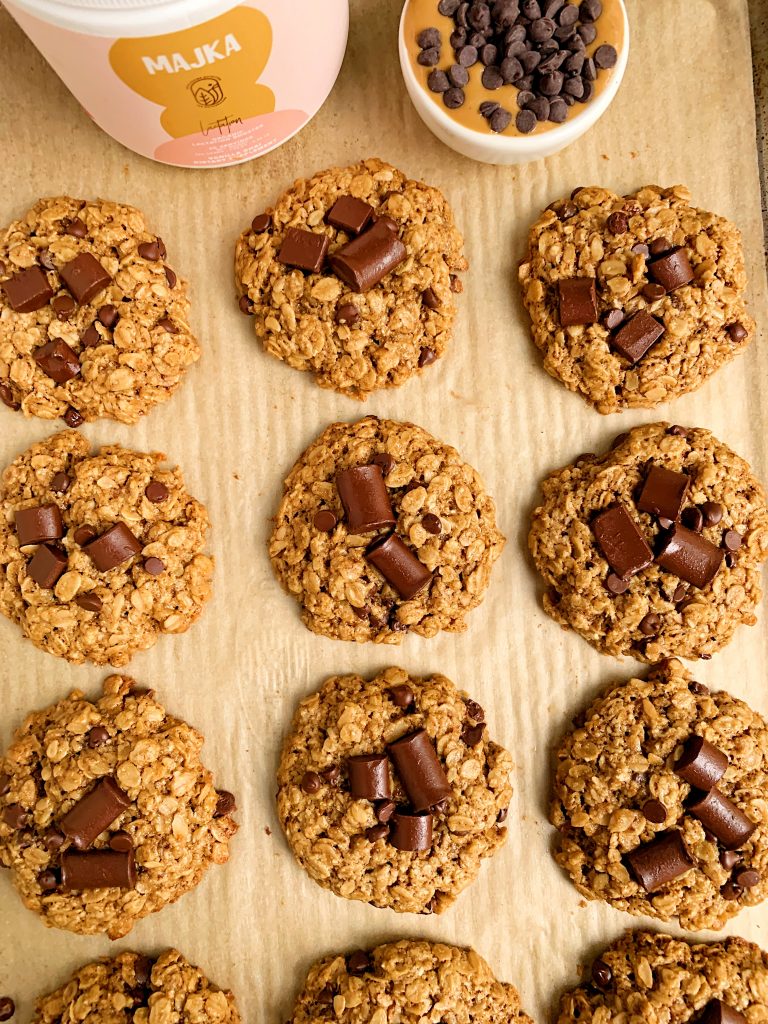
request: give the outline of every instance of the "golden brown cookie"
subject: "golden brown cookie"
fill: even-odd
[[[651,408],[700,387],[706,379],[748,345],[756,327],[745,306],[746,277],[740,231],[725,218],[691,206],[688,188],[648,186],[624,197],[600,187],[580,188],[569,198],[554,202],[530,230],[527,252],[518,273],[535,343],[543,353],[546,372],[583,397],[602,414],[629,408]]]
[[[660,1024],[741,1024],[745,1021],[755,1024],[768,1019],[768,955],[757,946],[735,936],[719,942],[693,944],[667,935],[638,931],[628,933],[610,946],[593,963],[586,982],[561,997],[556,1024],[607,1024],[611,1022],[652,1022]]]
[[[463,949],[450,945],[408,939],[375,947],[369,952],[357,951],[350,954],[326,957],[311,967],[288,1024],[364,1024],[384,1024],[388,1019],[404,1024],[422,1024],[426,1021],[448,1020],[454,1024],[533,1024],[521,1008],[519,995],[514,985],[497,981],[487,963],[472,949]]]
[[[162,239],[149,229],[142,213],[132,206],[103,200],[83,200],[59,197],[39,200],[31,210],[0,233],[0,398],[8,407],[47,419],[63,417],[70,427],[102,416],[131,424],[175,391],[189,366],[199,358],[200,347],[188,324],[189,308],[186,282],[165,264],[166,249]]]
[[[417,425],[370,417],[351,424],[333,423],[303,453],[287,477],[268,549],[277,578],[301,605],[304,624],[314,632],[336,639],[399,644],[408,631],[430,638],[442,630],[461,632],[467,628],[466,614],[480,604],[505,541],[496,524],[495,506],[476,470],[463,462],[455,449],[439,441]],[[378,516],[368,520],[365,505],[370,501]]]
[[[706,430],[658,423],[639,427],[617,437],[608,453],[586,456],[548,476],[541,485],[542,502],[533,515],[528,545],[545,584],[544,608],[560,625],[574,629],[599,651],[655,663],[668,657],[707,658],[728,643],[739,625],[756,623],[755,609],[761,597],[760,569],[768,553],[768,510],[765,493],[746,462]],[[634,559],[627,560],[620,548],[626,544]]]
[[[199,968],[191,964],[177,950],[169,949],[154,960],[139,953],[124,952],[113,958],[106,957],[81,967],[64,986],[38,999],[33,1024],[59,1024],[64,1021],[76,1020],[81,1024],[185,1024],[241,1024],[233,993],[218,988],[205,977]]]
[[[684,929],[720,928],[744,907],[756,906],[768,896],[768,826],[761,813],[768,787],[768,723],[746,704],[723,691],[711,692],[693,679],[677,660],[656,666],[645,679],[635,678],[609,688],[582,713],[558,746],[550,821],[559,830],[554,858],[567,871],[582,896],[605,901],[621,910],[666,921],[677,919]],[[661,853],[670,849],[679,860],[666,872]]]
[[[440,913],[476,878],[484,859],[492,856],[506,841],[505,819],[512,792],[509,782],[511,755],[487,736],[483,707],[463,694],[442,674],[420,679],[393,667],[368,681],[357,675],[331,677],[320,689],[300,703],[284,745],[278,773],[277,803],[280,820],[296,859],[317,883],[344,897],[403,912]],[[421,757],[420,765],[413,765],[414,751]]]
[[[462,289],[457,275],[467,269],[462,237],[455,225],[451,208],[440,190],[417,180],[373,157],[346,168],[335,167],[294,183],[267,212],[258,214],[236,243],[235,274],[241,310],[253,316],[254,331],[267,352],[297,369],[311,371],[319,385],[361,400],[379,388],[398,386],[443,355],[450,340],[456,313],[455,293]],[[374,284],[352,285],[332,268],[338,252],[370,230],[380,231],[395,251],[384,256],[393,267]],[[290,236],[295,231],[315,233],[316,239],[299,236],[299,249],[317,249],[297,266]]]
[[[140,453],[112,444],[92,453],[87,439],[74,431],[65,431],[30,447],[3,471],[0,493],[0,611],[19,625],[36,646],[71,661],[124,666],[136,652],[150,648],[163,633],[184,633],[198,617],[211,594],[212,558],[204,552],[209,520],[205,507],[187,492],[180,469],[165,468],[162,453]]]
[[[105,934],[114,939],[127,934],[138,920],[165,907],[195,887],[212,864],[225,864],[237,826],[231,815],[236,806],[232,794],[215,790],[212,773],[199,760],[204,740],[200,732],[168,713],[150,690],[139,688],[131,678],[117,675],[106,678],[103,695],[92,703],[78,689],[56,704],[30,714],[0,761],[0,865],[11,869],[14,883],[25,905],[39,916],[45,925],[83,934]]]

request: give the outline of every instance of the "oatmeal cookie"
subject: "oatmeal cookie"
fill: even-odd
[[[542,504],[534,511],[528,546],[547,587],[543,600],[545,611],[561,625],[575,630],[600,652],[617,656],[628,655],[652,664],[669,657],[706,658],[727,644],[739,625],[756,623],[755,609],[761,597],[760,568],[768,553],[768,512],[764,490],[744,461],[706,430],[655,423],[618,436],[606,455],[583,455],[575,463],[550,474],[542,484]]]
[[[768,786],[768,723],[747,705],[723,691],[712,693],[695,681],[676,659],[655,667],[645,679],[635,678],[610,688],[581,714],[558,747],[550,821],[559,831],[555,857],[584,897],[606,901],[618,909],[667,921],[677,919],[684,929],[719,929],[744,907],[755,906],[768,897],[768,825],[762,811]],[[681,873],[666,882],[654,877],[651,892],[633,872],[633,852],[641,850],[640,870],[651,844],[667,840],[676,832],[685,852],[678,865]],[[700,792],[714,789],[717,802],[722,794],[739,811],[731,819],[750,822],[733,841],[699,807]],[[707,778],[700,771],[705,761],[714,767]],[[694,769],[686,765],[701,745]]]
[[[590,980],[561,997],[557,1024],[607,1024],[614,1021],[630,1024],[746,1024],[758,1024],[768,1019],[768,955],[757,946],[738,937],[729,937],[723,941],[695,944],[666,935],[638,931],[628,933],[614,943],[592,964]]]
[[[307,448],[288,475],[268,549],[277,578],[302,606],[302,620],[311,631],[335,639],[399,644],[408,631],[430,638],[442,630],[458,632],[467,629],[466,614],[480,604],[505,541],[496,524],[495,506],[476,471],[463,462],[455,449],[440,442],[418,426],[370,416],[353,424],[334,423]]]
[[[176,950],[168,949],[155,960],[135,952],[124,952],[113,958],[106,957],[83,966],[60,988],[38,999],[33,1024],[59,1024],[64,1021],[76,1021],[80,1024],[160,1024],[241,1024],[233,993],[218,988],[205,977],[199,968],[191,964]]]
[[[398,386],[443,355],[451,336],[455,314],[455,293],[462,289],[458,274],[467,269],[462,237],[455,225],[452,211],[440,189],[412,179],[383,161],[371,158],[346,168],[333,168],[295,182],[266,213],[259,214],[236,242],[235,274],[241,310],[253,315],[255,332],[267,352],[297,369],[311,371],[319,385],[361,400],[379,388]],[[353,240],[364,236],[373,224],[378,232],[387,224],[393,237],[392,269],[379,279],[348,283],[332,268],[337,253]],[[292,229],[299,229],[298,239],[318,250],[306,261],[285,249]]]
[[[203,552],[210,519],[204,506],[188,494],[180,469],[163,468],[163,453],[141,453],[111,444],[92,454],[88,441],[75,431],[65,431],[32,446],[4,470],[0,492],[0,612],[20,625],[24,634],[38,647],[73,662],[124,666],[136,652],[151,648],[162,633],[184,633],[198,617],[211,594],[212,558]]]
[[[128,933],[137,921],[177,900],[200,882],[209,866],[227,862],[230,840],[238,828],[232,817],[236,802],[231,793],[215,790],[212,773],[199,760],[204,739],[197,730],[168,713],[150,690],[138,688],[132,678],[116,675],[105,679],[102,696],[92,703],[77,689],[58,703],[29,715],[0,762],[0,864],[12,870],[14,883],[25,905],[39,916],[45,925],[83,934],[104,933],[114,940]]]
[[[497,981],[489,966],[474,950],[425,941],[405,940],[376,947],[369,952],[357,951],[347,955],[329,956],[316,963],[309,972],[288,1024],[317,1024],[324,1021],[339,1024],[383,1024],[389,1019],[403,1024],[432,1024],[439,1021],[450,1021],[454,1024],[532,1024],[531,1018],[521,1009],[519,995],[514,985]]]
[[[165,264],[166,246],[149,228],[140,210],[115,202],[58,197],[39,200],[22,218],[0,232],[0,399],[9,407],[47,420],[63,416],[70,427],[101,416],[132,424],[175,391],[188,367],[200,357],[200,347],[188,324],[189,308],[186,282]]]
[[[524,303],[530,315],[534,342],[543,353],[545,370],[604,414],[631,408],[651,408],[700,387],[706,379],[748,345],[756,327],[745,306],[746,277],[740,232],[725,218],[691,206],[688,188],[649,186],[623,197],[599,187],[580,188],[568,199],[553,203],[531,228],[527,254],[519,268]]]
[[[317,883],[344,897],[403,912],[440,913],[476,878],[483,860],[496,852],[506,840],[505,820],[512,792],[509,782],[512,760],[508,752],[487,737],[482,707],[459,691],[447,677],[416,678],[397,668],[388,669],[369,681],[355,675],[333,677],[299,705],[283,749],[278,774],[277,804],[280,821],[297,860]],[[408,750],[414,743],[420,755],[420,770],[414,769]],[[423,793],[425,758],[430,769],[427,792]],[[389,747],[406,737],[406,743]]]

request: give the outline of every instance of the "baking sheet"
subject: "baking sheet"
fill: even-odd
[[[688,183],[697,202],[734,219],[744,231],[753,311],[764,329],[767,314],[747,0],[628,0],[634,39],[625,83],[609,112],[585,138],[550,160],[508,170],[473,163],[444,148],[421,125],[402,86],[395,49],[400,0],[353,0],[348,54],[334,93],[310,126],[280,150],[244,166],[218,171],[188,171],[160,166],[127,152],[95,127],[5,13],[0,14],[0,221],[7,222],[44,194],[110,197],[142,206],[167,243],[170,264],[189,277],[204,357],[175,397],[133,428],[101,422],[83,428],[90,440],[164,451],[182,466],[192,493],[208,503],[214,526],[211,544],[217,560],[214,599],[192,632],[164,640],[129,666],[141,683],[155,687],[170,708],[207,732],[206,757],[220,785],[237,792],[241,826],[228,867],[212,869],[196,891],[140,924],[120,943],[47,930],[19,903],[7,877],[0,878],[0,992],[14,995],[27,1022],[35,994],[60,983],[77,964],[124,947],[151,951],[176,945],[220,985],[233,987],[248,1024],[283,1021],[310,962],[323,954],[410,935],[474,945],[501,977],[519,985],[527,1011],[544,1024],[562,988],[576,982],[580,964],[634,923],[632,918],[596,903],[585,905],[548,855],[552,832],[546,822],[551,747],[572,714],[608,682],[632,675],[634,663],[606,659],[544,617],[526,545],[528,519],[542,475],[586,450],[601,450],[620,429],[659,418],[708,426],[768,478],[765,336],[700,390],[656,411],[602,418],[544,374],[529,336],[514,277],[528,225],[542,207],[578,185],[597,183],[622,191],[649,183]],[[294,863],[280,832],[273,807],[274,773],[281,740],[297,700],[331,674],[350,671],[371,674],[389,664],[448,675],[484,704],[492,735],[510,748],[517,763],[507,845],[452,908],[440,917],[405,916],[343,901],[315,886]],[[376,154],[445,189],[454,205],[472,263],[449,356],[420,379],[359,404],[317,388],[309,378],[265,356],[235,304],[230,269],[234,239],[244,224],[297,175]],[[275,583],[266,553],[269,519],[279,500],[282,478],[303,448],[333,419],[353,420],[367,412],[415,421],[456,447],[484,475],[509,541],[483,606],[472,614],[467,634],[406,640],[400,648],[348,645],[314,636],[301,626],[296,605]],[[106,673],[101,668],[71,666],[23,642],[15,625],[0,622],[0,744],[27,712],[79,687],[94,695]],[[768,715],[766,607],[756,628],[741,630],[729,648],[696,670],[701,682],[729,688]],[[23,419],[0,408],[0,464],[60,425]],[[767,907],[744,912],[727,929],[768,945]]]

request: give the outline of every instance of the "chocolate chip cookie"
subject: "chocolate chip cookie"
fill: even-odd
[[[543,607],[560,625],[574,629],[599,651],[613,655],[629,655],[653,664],[667,657],[706,658],[727,644],[739,625],[756,623],[754,611],[761,597],[760,568],[768,553],[768,511],[765,493],[747,463],[706,430],[655,423],[618,436],[605,455],[584,455],[571,465],[550,474],[542,484],[542,504],[534,511],[529,542],[534,561],[546,584]]]
[[[712,692],[694,680],[679,662],[673,659],[654,668],[645,679],[635,678],[609,688],[583,712],[558,747],[550,820],[559,832],[554,858],[568,873],[581,894],[634,914],[679,921],[681,927],[693,930],[721,928],[744,907],[756,906],[768,896],[768,826],[761,813],[768,787],[768,724],[756,711],[724,691]]]
[[[602,414],[629,408],[651,408],[701,386],[706,379],[748,345],[756,327],[745,306],[746,278],[740,232],[728,219],[691,206],[688,188],[649,186],[624,197],[598,187],[578,188],[570,198],[552,203],[531,229],[527,254],[519,268],[524,303],[530,315],[534,340],[543,355],[546,372],[580,394]]]
[[[71,428],[102,416],[132,424],[177,389],[187,368],[199,358],[200,347],[188,324],[189,308],[186,283],[165,263],[166,249],[162,239],[150,230],[141,212],[128,205],[102,200],[89,201],[59,197],[39,200],[23,217],[0,232],[0,399],[7,407],[47,419],[63,417]]]
[[[162,453],[141,453],[111,444],[91,453],[89,441],[75,431],[65,431],[32,446],[3,471],[0,495],[0,611],[19,625],[36,646],[71,661],[124,666],[136,652],[150,648],[163,633],[184,633],[197,618],[210,595],[213,559],[203,551],[209,522],[205,507],[187,492],[180,469],[165,467]]]
[[[335,167],[294,183],[268,211],[258,214],[236,243],[235,273],[241,311],[253,317],[255,333],[267,352],[297,369],[311,371],[319,385],[361,400],[379,388],[398,386],[443,355],[450,340],[456,313],[455,294],[462,289],[458,274],[467,269],[462,237],[455,225],[452,210],[440,189],[408,178],[404,173],[373,157],[346,168]]]
[[[369,680],[353,675],[332,677],[299,705],[283,748],[278,774],[277,808],[281,823],[297,860],[317,883],[341,896],[404,912],[441,913],[476,878],[483,860],[496,852],[506,840],[505,820],[512,792],[509,782],[512,760],[508,752],[488,738],[484,710],[442,675],[416,678],[393,667]]]
[[[521,1008],[519,995],[514,985],[497,981],[488,965],[474,950],[417,940],[403,940],[376,947],[368,952],[360,950],[350,954],[325,957],[311,967],[288,1024],[317,1024],[322,1021],[340,1024],[358,1024],[363,1021],[380,1024],[392,1019],[405,1024],[421,1024],[425,1021],[441,1019],[461,1024],[498,1024],[502,1022],[533,1023]]]
[[[561,997],[557,1024],[605,1024],[609,1021],[652,1021],[667,1024],[745,1024],[768,1019],[768,955],[754,944],[737,937],[730,937],[720,942],[694,944],[665,935],[638,931],[628,933],[613,943],[592,965],[589,980]]]
[[[237,826],[234,820],[235,799],[230,792],[215,790],[212,774],[200,760],[204,737],[193,727],[169,714],[150,690],[139,688],[131,678],[117,675],[106,679],[101,697],[91,702],[77,689],[58,703],[29,715],[0,761],[0,865],[11,869],[13,881],[25,905],[42,919],[44,924],[82,934],[104,933],[114,940],[128,933],[138,920],[165,907],[195,887],[212,864],[225,864]]]
[[[66,984],[38,1000],[33,1024],[58,1024],[63,1021],[76,1020],[82,1024],[145,1024],[165,1022],[169,1024],[239,1024],[241,1019],[232,992],[218,989],[205,977],[199,968],[191,964],[177,950],[169,949],[154,960],[135,952],[124,952],[113,958],[105,957],[78,969]]]
[[[352,424],[334,423],[307,448],[288,475],[268,549],[277,578],[302,606],[302,620],[309,629],[330,638],[360,642],[400,643],[408,630],[429,638],[444,630],[459,632],[467,628],[466,614],[482,602],[493,565],[503,549],[504,538],[496,526],[495,506],[477,472],[461,460],[458,452],[413,424],[369,417]]]

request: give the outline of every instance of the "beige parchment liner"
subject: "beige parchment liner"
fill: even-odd
[[[174,397],[133,428],[99,421],[84,428],[89,439],[163,451],[181,464],[191,491],[209,506],[217,568],[213,600],[188,634],[163,639],[127,670],[143,684],[158,688],[168,708],[206,731],[205,759],[221,785],[238,793],[240,830],[228,866],[210,871],[195,893],[141,923],[119,944],[47,930],[19,903],[7,877],[0,878],[0,988],[20,1003],[19,1024],[29,1020],[33,995],[60,984],[76,964],[127,947],[152,952],[176,945],[217,984],[234,989],[248,1024],[276,1024],[285,1019],[309,964],[322,954],[412,935],[476,946],[501,979],[518,984],[526,1011],[545,1024],[560,991],[578,979],[578,966],[637,920],[594,903],[586,906],[548,855],[551,831],[546,822],[551,748],[573,712],[607,683],[631,676],[635,664],[604,658],[544,616],[525,540],[540,477],[586,450],[601,449],[626,426],[659,418],[706,426],[748,460],[768,483],[766,301],[746,0],[628,0],[634,39],[625,83],[609,112],[585,138],[547,162],[509,170],[474,164],[443,147],[421,125],[402,86],[395,50],[399,0],[353,0],[350,47],[336,90],[309,128],[276,153],[238,168],[197,172],[161,167],[122,149],[94,126],[6,14],[0,14],[0,221],[7,224],[42,194],[100,195],[137,204],[162,233],[177,269],[189,278],[203,357]],[[511,750],[517,762],[507,844],[450,910],[438,918],[404,916],[341,900],[315,886],[296,866],[279,831],[273,804],[278,749],[297,700],[334,673],[373,672],[396,663],[415,673],[443,672],[484,704],[492,735]],[[744,231],[753,312],[763,330],[747,353],[718,373],[697,393],[657,410],[603,418],[544,374],[528,332],[514,274],[529,223],[545,205],[579,185],[599,183],[624,192],[648,183],[689,183],[695,203],[733,218]],[[326,390],[262,352],[233,298],[232,246],[243,225],[296,176],[373,153],[446,190],[465,233],[470,264],[453,344],[444,360],[398,390],[377,394],[363,406]],[[498,505],[499,526],[509,539],[483,606],[472,613],[467,634],[408,638],[399,649],[343,644],[312,635],[300,625],[296,605],[276,584],[265,552],[269,521],[294,458],[332,421],[369,413],[415,421],[449,444],[481,472]],[[27,710],[49,703],[76,686],[95,695],[106,672],[95,667],[72,667],[24,642],[13,623],[0,622],[0,741],[4,746]],[[740,630],[730,647],[696,670],[702,682],[727,688],[768,714],[768,619],[764,605],[757,628]],[[0,463],[4,464],[56,426],[16,415],[0,407]],[[743,912],[727,929],[768,946],[768,907]]]

